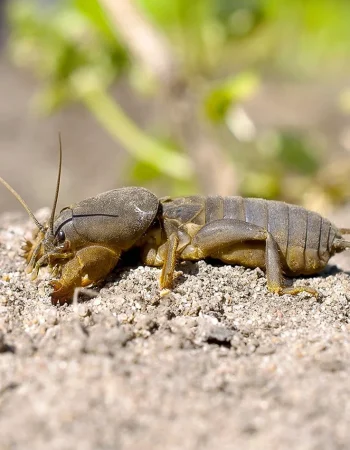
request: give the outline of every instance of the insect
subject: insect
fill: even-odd
[[[316,213],[297,206],[281,202],[252,198],[211,196],[207,197],[198,195],[178,198],[165,197],[159,199],[148,190],[140,187],[126,187],[108,191],[65,208],[55,217],[60,184],[62,161],[62,147],[60,138],[58,176],[52,211],[47,224],[41,224],[19,194],[4,179],[0,180],[19,200],[37,226],[32,240],[26,240],[23,249],[28,271],[35,280],[41,267],[47,265],[52,269],[54,279],[50,282],[53,289],[51,296],[53,304],[63,304],[71,299],[76,288],[93,285],[105,278],[117,264],[122,254],[135,247],[139,248],[141,261],[147,265],[162,267],[160,281],[160,289],[171,289],[174,283],[176,263],[185,260],[195,261],[206,258],[215,258],[223,262],[252,268],[259,267],[266,271],[268,291],[279,294],[294,294],[305,292],[317,296],[317,290],[307,286],[285,287],[284,275],[294,276],[314,274],[322,270],[332,255],[350,248],[350,241],[344,240],[343,235],[350,234],[350,229],[338,229],[329,221]]]

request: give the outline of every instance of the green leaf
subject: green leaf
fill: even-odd
[[[269,199],[275,199],[280,198],[281,194],[281,181],[279,173],[272,173],[261,171],[249,171],[245,173],[242,181],[241,192],[243,196],[250,197],[255,197]]]
[[[300,136],[290,133],[285,133],[280,134],[280,153],[279,158],[281,162],[286,168],[288,170],[293,170],[296,172],[304,174],[312,175],[316,173],[320,166],[320,161],[313,149],[305,139]]]
[[[134,164],[132,168],[130,173],[132,180],[140,184],[155,180],[160,177],[161,171],[154,166],[150,164],[145,161],[137,160]]]
[[[113,26],[108,18],[106,13],[104,9],[98,0],[74,0],[73,3],[78,11],[106,38],[112,41],[116,41],[116,35],[115,30]]]
[[[214,122],[220,122],[224,121],[228,110],[232,105],[245,100],[252,96],[257,91],[259,84],[259,78],[255,73],[249,72],[244,72],[234,77],[230,78],[214,89],[210,93],[205,100],[205,110],[208,117]]]

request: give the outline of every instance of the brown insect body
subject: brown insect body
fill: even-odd
[[[252,268],[257,267],[266,269],[266,241],[265,233],[270,233],[277,244],[284,273],[291,275],[306,275],[315,273],[323,269],[336,250],[333,246],[334,239],[342,239],[342,235],[332,223],[317,213],[307,210],[302,207],[281,202],[254,198],[210,196],[194,196],[162,200],[162,221],[173,221],[179,229],[186,230],[193,239],[201,228],[215,221],[223,221],[217,225],[224,224],[226,219],[230,219],[243,223],[254,225],[262,229],[264,235],[262,240],[256,238],[252,232],[252,237],[232,244],[226,243],[215,246],[215,236],[208,230],[213,245],[207,245],[204,255],[220,259],[224,262],[241,265]],[[184,253],[185,259],[190,259],[188,248]],[[231,223],[230,227],[234,228],[240,224]],[[200,234],[205,235],[204,229]],[[198,235],[196,241],[198,246]]]
[[[24,247],[24,255],[28,264],[27,270],[35,280],[41,266],[47,265],[53,269],[52,302],[61,304],[71,299],[76,288],[90,286],[102,280],[114,269],[123,252],[139,246],[143,264],[162,267],[160,289],[172,289],[176,264],[180,260],[198,260],[209,257],[219,259],[225,263],[242,265],[250,268],[259,267],[266,271],[268,290],[280,294],[295,294],[305,291],[317,296],[316,290],[307,286],[285,287],[283,275],[314,274],[323,269],[332,255],[350,248],[350,241],[343,239],[343,234],[350,234],[350,229],[338,229],[326,219],[316,213],[297,206],[275,201],[251,198],[210,196],[195,196],[176,198],[165,197],[160,199],[144,188],[130,187],[112,190],[82,201],[62,210],[54,220],[60,178],[62,154],[60,148],[60,167],[53,210],[48,225],[41,225],[20,196],[0,177],[1,182],[16,196],[36,223],[38,230],[32,241],[27,241]]]
[[[219,259],[225,263],[241,265],[252,268],[259,267],[266,271],[269,290],[279,294],[294,294],[305,291],[317,296],[316,290],[306,286],[285,287],[283,275],[297,276],[314,274],[322,270],[333,255],[350,247],[350,242],[343,239],[342,232],[349,234],[350,230],[338,230],[331,222],[320,215],[301,207],[282,202],[253,198],[209,196],[191,196],[189,197],[160,199],[161,208],[158,217],[159,222],[158,231],[152,228],[143,238],[140,244],[144,247],[143,260],[145,264],[163,267],[160,283],[162,288],[172,286],[175,262],[179,260],[197,260],[209,257]]]

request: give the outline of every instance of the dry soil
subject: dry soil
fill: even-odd
[[[332,265],[320,276],[294,281],[316,287],[320,293],[319,301],[305,294],[278,297],[267,292],[264,272],[236,267],[211,265],[204,262],[183,264],[180,268],[183,273],[172,293],[160,299],[157,282],[160,270],[147,267],[118,268],[97,292],[97,297],[83,301],[75,306],[53,307],[49,297],[48,274],[42,274],[37,281],[31,282],[25,272],[24,262],[18,255],[23,234],[31,227],[22,215],[2,215],[0,222],[0,449],[88,450],[93,449],[151,450],[238,449],[350,449],[350,274],[350,254],[338,261],[345,272]]]

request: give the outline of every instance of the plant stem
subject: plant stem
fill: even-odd
[[[161,172],[178,180],[189,180],[193,174],[191,162],[185,155],[179,154],[154,140],[140,130],[131,119],[127,116],[123,110],[106,92],[101,89],[84,90],[81,94],[81,99],[86,106],[103,127],[115,138],[121,142],[129,153],[137,159],[146,163],[152,166]]]

